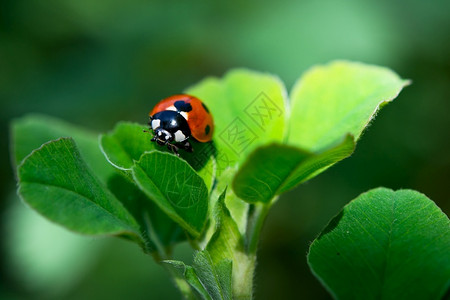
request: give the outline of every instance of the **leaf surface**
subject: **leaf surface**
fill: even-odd
[[[363,194],[348,204],[328,225],[312,244],[308,256],[308,262],[313,272],[331,293],[339,299],[441,299],[450,284],[450,222],[447,216],[429,199],[424,195],[412,190],[393,191],[385,188],[378,188]]]
[[[397,74],[386,68],[358,63],[342,61],[338,61],[322,66],[317,66],[305,73],[295,85],[290,95],[291,107],[287,130],[286,143],[274,143],[256,148],[245,160],[233,181],[233,189],[238,197],[250,203],[261,202],[268,203],[273,197],[289,190],[301,183],[316,176],[337,162],[351,155],[361,134],[381,107],[394,99],[409,81],[401,79]]]
[[[115,235],[127,237],[137,242],[142,246],[144,242],[141,236],[139,227],[135,219],[93,173],[84,161],[72,138],[60,138],[60,139],[46,143],[26,157],[18,168],[19,187],[18,193],[22,199],[38,212],[52,221],[76,232],[91,235]]]
[[[290,94],[291,104],[291,112],[289,124],[288,144],[297,146],[305,150],[314,152],[321,151],[338,142],[347,134],[354,136],[355,141],[359,139],[360,135],[383,105],[393,100],[409,82],[400,78],[397,74],[387,68],[355,62],[341,61],[335,61],[323,66],[315,66],[303,75],[294,86]]]
[[[238,196],[248,202],[252,203],[259,202],[268,203],[276,196],[291,189],[297,185],[315,176],[335,163],[347,157],[353,152],[354,145],[352,136],[347,136],[343,141],[321,153],[315,154],[290,146],[279,144],[273,144],[256,149],[239,170],[233,181],[233,189]]]
[[[171,154],[159,152],[154,150],[146,153],[141,156],[140,160],[136,162],[132,169],[133,178],[141,190],[165,212],[170,218],[196,237],[203,231],[206,223],[208,208],[208,190],[202,178],[183,160]]]
[[[286,92],[283,84],[278,77],[265,73],[261,73],[244,69],[236,69],[229,72],[222,78],[210,77],[187,89],[187,93],[196,96],[206,104],[213,116],[215,125],[215,130],[213,138],[216,149],[217,172],[219,177],[228,167],[234,166],[245,159],[248,154],[259,145],[265,144],[269,142],[282,141],[285,128],[285,110]]]

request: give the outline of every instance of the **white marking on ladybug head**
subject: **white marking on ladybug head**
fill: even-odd
[[[171,119],[171,124],[172,126],[176,126],[177,122],[177,121],[173,119],[172,121]]]
[[[175,135],[175,141],[177,142],[181,142],[187,139],[186,138],[186,137],[181,130],[177,130],[179,131],[176,131],[174,135]]]
[[[166,110],[175,111],[177,111],[177,109],[175,108],[176,107],[172,105],[172,106],[167,107]]]
[[[156,140],[160,145],[165,144],[165,142],[172,141],[173,141],[173,135],[169,132],[166,130],[160,127],[155,130]]]
[[[153,130],[159,127],[160,127],[160,125],[161,121],[159,119],[155,119],[151,121],[151,126]]]
[[[186,112],[182,111],[178,112],[187,120],[188,120],[188,114]]]

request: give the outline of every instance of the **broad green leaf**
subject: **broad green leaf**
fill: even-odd
[[[150,201],[146,195],[132,182],[122,175],[117,174],[108,179],[108,188],[122,203],[138,222],[140,226],[146,234],[149,242],[148,251],[152,252],[157,251],[165,256],[170,252],[171,245],[187,239],[181,227],[171,220],[154,202]]]
[[[450,283],[450,222],[447,216],[429,199],[424,195],[412,190],[393,191],[385,188],[378,188],[363,194],[345,206],[341,213],[335,217],[312,244],[308,256],[308,262],[313,272],[333,295],[338,299],[441,299],[448,288]]]
[[[349,156],[353,151],[357,140],[381,106],[395,98],[408,81],[400,79],[395,73],[385,68],[357,63],[338,61],[325,66],[316,67],[306,73],[294,87],[291,96],[291,114],[289,118],[287,145],[276,143],[260,147],[250,154],[239,170],[233,181],[233,189],[237,196],[249,202],[262,202],[267,203],[276,196],[317,175],[337,162]]]
[[[335,163],[347,157],[353,152],[354,146],[353,137],[347,136],[342,142],[321,153],[316,154],[305,151],[295,147],[279,144],[272,144],[256,149],[241,167],[233,180],[233,188],[237,196],[246,201],[251,203],[258,202],[268,203],[276,196],[313,177]]]
[[[196,254],[193,265],[194,270],[202,284],[213,300],[232,300],[232,284],[231,280],[232,270],[232,262],[228,259],[222,259],[219,263],[215,264],[210,254],[206,251],[201,251]]]
[[[249,293],[245,296],[251,295],[251,291],[253,276],[255,257],[246,253],[245,252],[243,236],[242,236],[236,223],[225,205],[225,201],[226,189],[220,196],[215,205],[213,213],[215,220],[216,229],[206,248],[211,257],[213,265],[217,266],[225,260],[231,261],[233,266],[232,277],[232,284],[235,298],[239,298],[244,295],[237,293]]]
[[[13,121],[11,127],[11,134],[12,154],[16,165],[19,165],[21,161],[35,149],[39,148],[43,144],[49,141],[62,137],[72,137],[76,142],[83,158],[86,162],[102,181],[106,182],[107,178],[114,173],[114,169],[108,163],[104,158],[98,146],[98,134],[96,133],[49,116],[31,114]]]
[[[210,77],[189,88],[186,92],[195,96],[204,101],[214,117],[215,129],[213,138],[216,149],[217,172],[219,177],[228,167],[235,165],[244,160],[249,153],[258,146],[269,142],[282,141],[285,128],[285,110],[286,92],[283,83],[275,76],[265,73],[260,73],[243,69],[237,69],[229,72],[221,79]]]
[[[395,98],[405,85],[409,84],[409,80],[403,80],[396,74],[387,68],[359,63],[342,61],[336,61],[324,66],[317,66],[305,73],[295,85],[290,95],[291,103],[291,112],[289,125],[288,144],[297,146],[305,150],[314,152],[325,149],[341,140],[345,135],[350,134],[354,136],[356,142],[359,138],[362,132],[382,106]]]
[[[142,155],[132,168],[133,177],[141,190],[152,200],[173,220],[196,237],[202,232],[206,223],[208,208],[208,190],[202,178],[183,160],[171,154],[157,151],[151,151]]]
[[[100,141],[101,148],[106,158],[112,165],[121,170],[127,171],[131,171],[135,161],[139,160],[142,154],[149,151],[154,150],[172,153],[166,147],[162,147],[151,141],[152,134],[143,131],[149,130],[148,126],[127,122],[119,122],[111,133],[105,134],[101,136]],[[211,143],[200,143],[192,141],[194,152],[190,153],[183,150],[179,151],[180,156],[187,161],[202,178],[209,189],[212,187],[214,176],[213,147]]]
[[[143,241],[136,221],[117,199],[113,196],[93,173],[83,160],[72,138],[61,138],[57,140],[46,143],[26,157],[18,168],[19,189],[18,193],[22,199],[38,212],[52,221],[76,232],[91,235],[115,235],[129,238],[143,245]]]

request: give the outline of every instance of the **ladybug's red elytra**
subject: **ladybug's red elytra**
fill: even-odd
[[[196,97],[184,94],[177,94],[164,99],[157,104],[149,114],[150,119],[148,124],[155,135],[151,140],[163,146],[165,145],[176,154],[178,155],[178,149],[181,148],[192,153],[192,146],[187,139],[192,138],[200,142],[207,142],[211,141],[214,129],[214,124],[213,119],[208,109],[203,102]]]

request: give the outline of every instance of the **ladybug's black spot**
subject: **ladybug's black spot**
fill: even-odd
[[[193,109],[192,108],[191,104],[181,100],[180,101],[176,101],[174,104],[175,108],[179,111],[185,112],[189,112]]]
[[[202,101],[202,105],[206,112],[209,113],[209,110],[203,102]]]
[[[208,135],[210,131],[210,127],[208,124],[205,128],[205,134]]]

